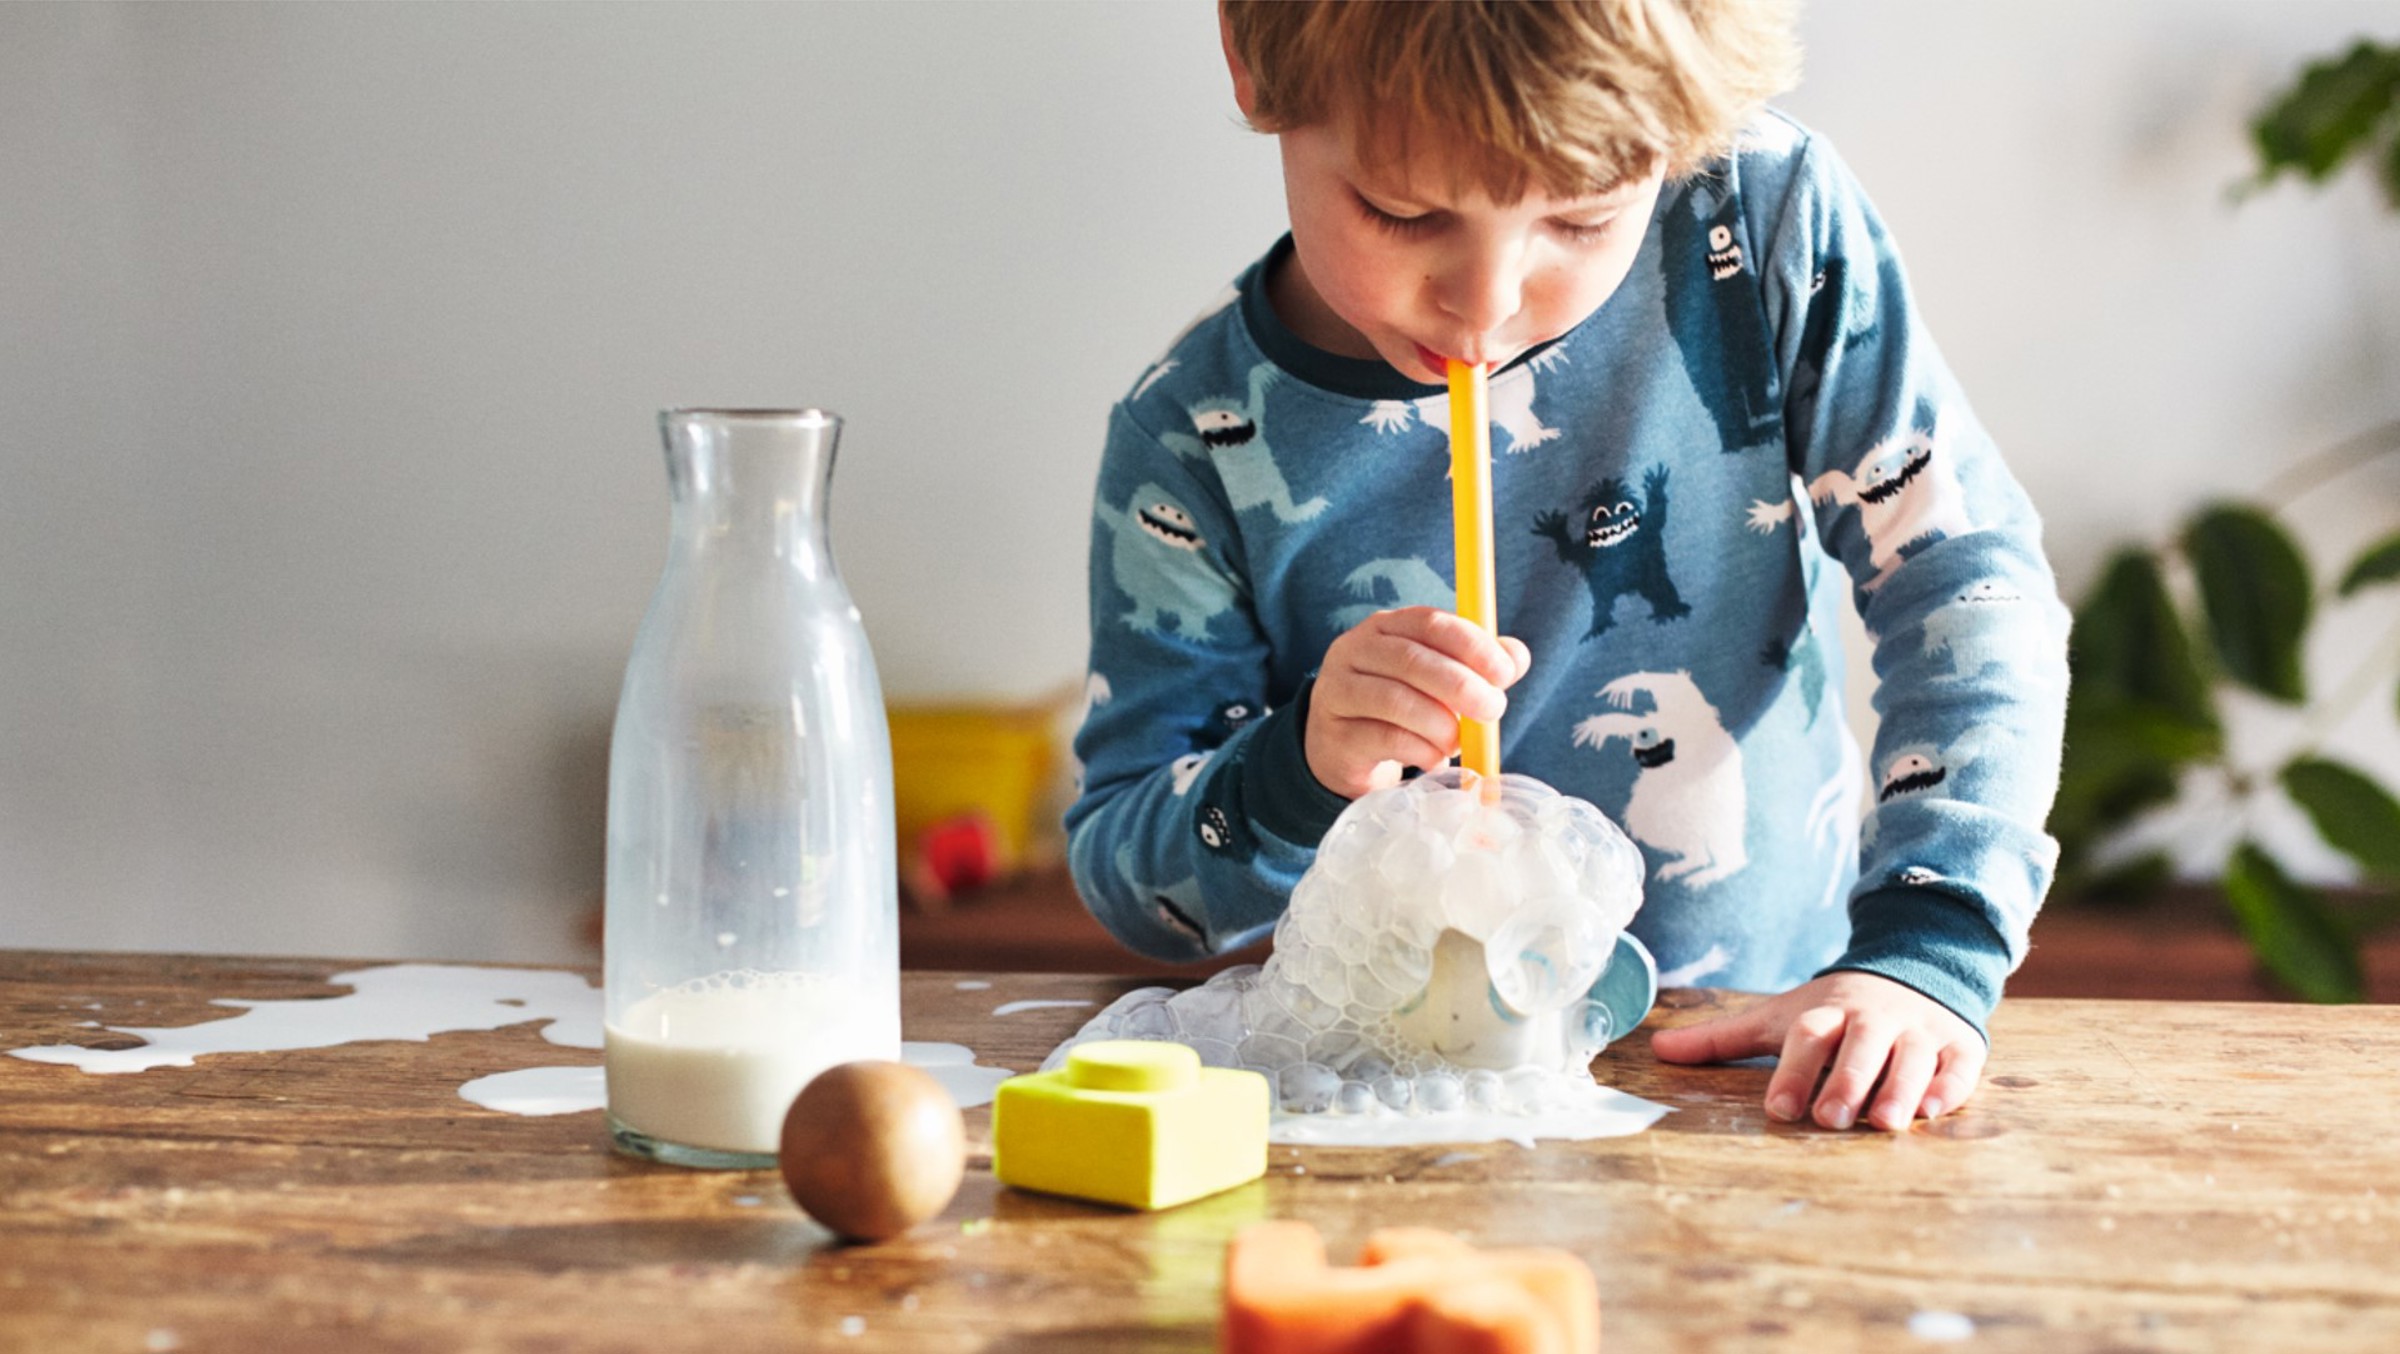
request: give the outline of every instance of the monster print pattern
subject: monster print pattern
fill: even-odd
[[[1377,611],[1418,606],[1455,611],[1455,589],[1421,558],[1373,560],[1353,570],[1343,581],[1348,594],[1367,600],[1332,610],[1327,617],[1335,631],[1348,631]]]
[[[1527,452],[1562,436],[1561,429],[1545,424],[1534,408],[1536,373],[1550,370],[1566,361],[1562,349],[1553,347],[1492,377],[1489,383],[1489,417],[1507,438],[1506,452],[1513,455]],[[1376,400],[1360,421],[1383,433],[1403,432],[1419,422],[1446,435],[1449,430],[1449,407],[1446,393],[1413,400]]]
[[[1127,842],[1116,853],[1115,862],[1118,876],[1135,897],[1142,899],[1153,916],[1171,929],[1188,937],[1195,943],[1205,945],[1207,937],[1200,919],[1204,914],[1201,887],[1196,875],[1168,885],[1154,885],[1141,878],[1136,868],[1133,846]]]
[[[1589,490],[1580,508],[1581,535],[1572,533],[1566,513],[1544,512],[1535,520],[1534,533],[1552,539],[1561,562],[1582,570],[1591,594],[1594,614],[1586,639],[1603,635],[1612,627],[1617,599],[1631,593],[1647,602],[1654,622],[1663,623],[1689,615],[1690,607],[1682,601],[1669,573],[1665,541],[1668,505],[1668,469],[1663,465],[1652,468],[1644,479],[1645,499],[1637,505],[1616,477],[1605,479]]]
[[[1880,588],[1918,547],[1974,530],[1951,450],[1937,428],[1905,430],[1869,451],[1853,473],[1835,469],[1824,472],[1807,487],[1812,502],[1856,508],[1876,572],[1860,586],[1869,593]],[[1770,532],[1792,519],[1796,506],[1789,499],[1780,502],[1754,501],[1748,511],[1748,525],[1757,532]]]
[[[1692,388],[1718,430],[1722,451],[1735,452],[1777,442],[1783,429],[1771,362],[1764,359],[1772,350],[1765,319],[1757,263],[1742,241],[1739,204],[1702,184],[1660,219],[1660,262],[1666,310]]]
[[[1597,694],[1617,711],[1589,717],[1574,726],[1575,745],[1599,749],[1611,739],[1625,739],[1638,770],[1623,817],[1623,827],[1636,841],[1674,857],[1654,874],[1661,883],[1681,879],[1688,888],[1701,888],[1731,876],[1746,866],[1747,793],[1740,747],[1723,726],[1717,709],[1703,696],[1686,671],[1635,674],[1611,682]],[[1651,702],[1648,713],[1629,713],[1638,696]]]
[[[1267,390],[1279,379],[1275,366],[1260,362],[1250,371],[1247,402],[1227,397],[1204,398],[1188,410],[1196,436],[1173,432],[1161,434],[1160,441],[1176,454],[1213,463],[1236,513],[1267,506],[1278,520],[1290,524],[1309,521],[1325,510],[1328,502],[1322,495],[1297,504],[1267,441],[1264,426]]]
[[[1122,512],[1100,504],[1094,514],[1099,525],[1112,533],[1112,578],[1134,605],[1121,619],[1136,633],[1152,634],[1171,622],[1177,635],[1207,641],[1210,620],[1233,609],[1236,598],[1233,586],[1199,558],[1206,543],[1187,508],[1154,482],[1138,486]]]

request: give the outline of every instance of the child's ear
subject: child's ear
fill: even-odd
[[[1255,105],[1255,84],[1246,64],[1239,55],[1232,40],[1229,22],[1221,5],[1219,11],[1221,42],[1232,80],[1237,106],[1245,119],[1249,118]]]

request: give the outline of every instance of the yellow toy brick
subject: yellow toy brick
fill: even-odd
[[[1193,1049],[1176,1043],[1120,1040],[1088,1043],[1071,1050],[1063,1069],[1013,1077],[996,1088],[992,1117],[993,1173],[1010,1186],[1142,1209],[1163,1209],[1222,1191],[1262,1176],[1266,1170],[1270,1095],[1266,1080],[1254,1072],[1204,1067]]]

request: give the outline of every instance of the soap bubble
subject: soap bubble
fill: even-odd
[[[1436,1113],[1454,1111],[1464,1102],[1464,1089],[1460,1078],[1448,1072],[1432,1071],[1418,1076],[1415,1086],[1415,1100],[1425,1111]]]
[[[1557,1010],[1585,996],[1604,968],[1609,951],[1594,947],[1603,937],[1604,926],[1575,897],[1556,895],[1531,899],[1500,923],[1485,944],[1494,990],[1512,1010],[1527,1015]]]
[[[1217,1039],[1238,1043],[1243,1034],[1241,991],[1220,975],[1208,983],[1175,996],[1168,1003],[1174,1011],[1179,1029],[1187,1035]]]
[[[1504,922],[1521,900],[1504,874],[1503,862],[1495,851],[1476,851],[1460,854],[1442,881],[1439,889],[1443,918],[1447,926],[1475,939],[1483,939]]]
[[[1576,1030],[1580,1032],[1582,1041],[1591,1044],[1596,1050],[1612,1041],[1616,1034],[1614,1014],[1602,1002],[1586,999],[1575,1010]]]
[[[1310,994],[1328,1005],[1336,1007],[1346,1005],[1350,998],[1349,969],[1342,957],[1322,942],[1313,945],[1297,958],[1301,978]]]
[[[1463,1111],[1529,1113],[1575,1089],[1590,1092],[1590,1060],[1621,1029],[1589,993],[1642,900],[1644,864],[1639,848],[1594,807],[1522,774],[1500,776],[1495,798],[1474,774],[1449,767],[1360,798],[1329,829],[1276,927],[1273,954],[1265,964],[1233,967],[1188,990],[1142,989],[1112,1003],[1044,1063],[1056,1068],[1073,1044],[1107,1038],[1170,1039],[1188,1043],[1208,1065],[1248,1067],[1269,1077],[1285,1113],[1428,1115]]]
[[[1280,1106],[1288,1113],[1303,1114],[1322,1113],[1332,1108],[1341,1085],[1341,1078],[1329,1068],[1315,1062],[1301,1061],[1282,1068],[1277,1079]]]
[[[1263,1033],[1252,1035],[1239,1046],[1245,1065],[1271,1068],[1281,1068],[1300,1062],[1304,1056],[1304,1047],[1301,1042],[1281,1035]]]
[[[1346,1068],[1359,1057],[1363,1048],[1362,1036],[1355,1026],[1344,1024],[1312,1036],[1304,1045],[1304,1054],[1311,1060],[1328,1065]]]
[[[1178,1041],[1193,1049],[1204,1066],[1235,1067],[1240,1065],[1236,1042],[1204,1037],[1187,1036]]]
[[[1164,1001],[1136,1007],[1122,1014],[1116,1027],[1120,1037],[1137,1040],[1174,1040],[1179,1033],[1174,1016]]]
[[[1379,984],[1402,995],[1392,1003],[1397,1004],[1422,991],[1431,972],[1431,955],[1428,947],[1396,933],[1386,933],[1375,940],[1367,955],[1366,970]]]

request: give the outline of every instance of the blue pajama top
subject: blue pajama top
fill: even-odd
[[[1930,995],[1981,1028],[2017,962],[2056,861],[2042,823],[2056,789],[2066,686],[2066,615],[2041,548],[2039,522],[1919,321],[1893,240],[1832,147],[1785,117],[1764,114],[1728,158],[1663,190],[1630,274],[1605,304],[1574,330],[1491,377],[1498,623],[1534,656],[1501,721],[1502,764],[1597,804],[1643,848],[1646,898],[1632,925],[1671,983],[1781,991],[1833,968],[1876,972]],[[1089,709],[1075,743],[1084,781],[1066,821],[1077,889],[1095,916],[1134,951],[1193,961],[1252,942],[1274,923],[1343,801],[1313,779],[1300,748],[1313,676],[1332,640],[1377,608],[1454,605],[1445,390],[1301,343],[1271,311],[1264,281],[1290,255],[1287,237],[1179,337],[1113,409],[1096,492],[1091,548]],[[1871,635],[1880,729],[1864,759],[1844,720],[1837,620],[1845,586]]]

